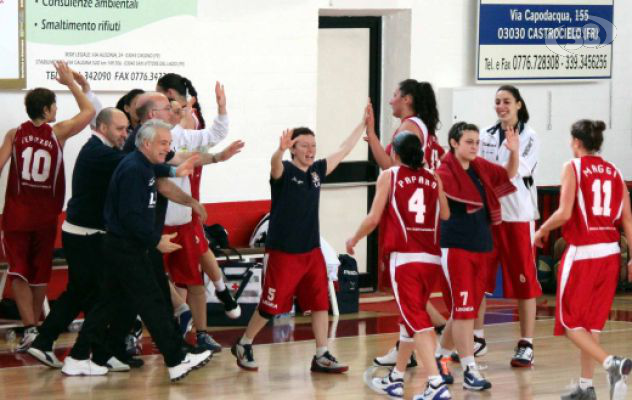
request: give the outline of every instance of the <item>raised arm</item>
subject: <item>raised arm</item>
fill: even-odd
[[[82,91],[86,96],[92,105],[95,110],[95,116],[91,119],[90,124],[91,129],[96,130],[96,117],[100,112],[103,108],[102,104],[97,96],[91,91],[91,87],[88,81],[85,76],[80,73],[76,71],[72,70],[74,81],[81,87]]]
[[[376,185],[376,193],[369,213],[361,223],[355,234],[345,242],[347,254],[354,255],[354,248],[360,240],[372,232],[378,225],[387,202],[391,184],[391,175],[390,171],[383,171],[378,178]]]
[[[513,127],[509,127],[511,128],[507,128],[506,133],[505,147],[510,151],[510,157],[507,164],[505,168],[510,179],[514,178],[517,174],[519,165],[519,138],[518,134]]]
[[[542,247],[548,238],[549,232],[561,226],[570,219],[575,200],[576,186],[576,178],[571,163],[567,162],[563,168],[561,189],[559,207],[539,229],[535,234],[534,241],[537,247]]]
[[[284,152],[293,146],[297,139],[292,139],[293,129],[285,129],[280,139],[280,143],[278,148],[273,154],[271,158],[271,170],[270,174],[273,179],[277,180],[282,176],[284,167],[283,166],[282,159]]]
[[[367,121],[372,115],[372,107],[370,101],[369,101],[366,107],[361,121],[354,129],[351,133],[340,146],[338,150],[326,158],[327,162],[327,168],[326,175],[329,175],[350,152],[355,146],[359,140],[367,125]]]
[[[241,152],[241,151],[245,145],[244,141],[238,140],[233,142],[223,150],[217,153],[195,153],[199,155],[199,160],[196,165],[200,166],[227,161],[235,155]]]
[[[95,114],[95,109],[88,98],[77,84],[73,75],[73,71],[68,66],[65,62],[56,62],[54,65],[57,71],[57,81],[61,84],[67,86],[74,97],[79,107],[79,113],[68,120],[61,121],[53,126],[53,130],[62,147],[67,139],[80,132],[90,123]]]
[[[15,137],[16,129],[11,129],[6,133],[2,144],[0,147],[0,173],[1,173],[5,165],[11,156],[14,137]]]
[[[391,167],[394,163],[383,147],[378,136],[377,135],[375,129],[375,123],[374,114],[372,106],[368,108],[366,136],[365,139],[368,142],[370,150],[376,162],[381,169],[384,170]]]

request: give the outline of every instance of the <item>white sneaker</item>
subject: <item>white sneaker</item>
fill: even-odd
[[[40,362],[52,368],[58,369],[63,367],[63,363],[56,357],[53,351],[44,351],[32,346],[25,351],[30,355],[36,359]]]
[[[397,358],[398,352],[398,351],[397,347],[392,347],[386,354],[382,356],[375,357],[373,361],[373,364],[377,366],[383,366],[390,367],[395,366]]]
[[[127,372],[131,369],[129,365],[124,363],[115,357],[113,355],[106,363],[105,367],[106,366],[110,372]]]
[[[77,360],[69,356],[64,359],[64,364],[61,370],[63,374],[70,376],[95,376],[104,375],[108,373],[108,368],[106,367],[100,366],[89,359],[83,360]]]
[[[35,340],[38,334],[37,327],[33,326],[24,330],[23,337],[16,348],[16,352],[25,352],[31,345]]]
[[[183,361],[179,364],[173,367],[169,367],[168,370],[171,382],[176,382],[184,378],[188,373],[194,369],[200,368],[208,362],[212,356],[212,352],[210,350],[206,350],[201,353],[197,354],[187,353]]]

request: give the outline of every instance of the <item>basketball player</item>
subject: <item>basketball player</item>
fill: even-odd
[[[420,137],[410,132],[404,131],[397,134],[392,142],[391,158],[395,166],[383,171],[377,181],[376,194],[370,211],[353,237],[347,240],[346,249],[349,254],[354,254],[353,249],[359,240],[369,234],[380,223],[383,227],[382,251],[389,256],[391,280],[404,328],[401,335],[414,340],[417,351],[428,375],[426,390],[414,398],[420,400],[435,400],[452,398],[434,360],[434,351],[436,339],[431,319],[425,308],[435,284],[442,277],[438,222],[440,217],[445,220],[449,218],[449,207],[439,181],[430,170],[423,168],[424,154]],[[394,368],[385,378],[373,378],[371,388],[379,393],[386,394],[393,398],[404,398],[403,380],[405,371]]]
[[[328,313],[329,303],[326,265],[321,251],[318,214],[321,183],[351,151],[358,141],[364,130],[371,105],[368,104],[361,122],[343,142],[338,150],[324,159],[315,160],[316,142],[314,132],[307,128],[299,128],[284,131],[277,150],[272,154],[270,180],[272,201],[268,234],[266,240],[267,266],[261,300],[243,335],[231,349],[239,367],[251,371],[259,370],[254,357],[252,343],[258,332],[276,315],[289,312],[292,308],[294,295],[298,298],[301,309],[312,312],[312,327],[316,341],[316,353],[312,360],[311,371],[320,372],[343,373],[349,368],[338,361],[327,349]],[[282,161],[283,155],[289,149],[291,153],[292,161]]]
[[[37,325],[41,317],[42,307],[51,273],[53,251],[57,228],[57,221],[64,202],[65,190],[65,180],[62,150],[66,140],[80,132],[89,124],[94,115],[94,108],[73,77],[73,72],[65,62],[55,62],[54,66],[57,72],[57,81],[68,88],[79,106],[79,113],[70,119],[51,125],[56,119],[57,109],[55,93],[45,88],[37,88],[28,92],[25,98],[26,110],[30,120],[8,132],[0,149],[0,170],[11,159],[3,216],[3,244],[9,264],[8,274],[12,279],[12,288],[24,328],[24,335],[16,350],[25,352],[37,335]]]
[[[486,291],[490,294],[494,292],[499,261],[502,266],[504,297],[517,299],[520,322],[520,331],[521,335],[510,363],[514,367],[531,367],[534,358],[533,343],[536,314],[536,299],[542,292],[537,276],[533,239],[535,220],[539,218],[537,203],[537,191],[534,182],[534,176],[539,154],[539,139],[531,127],[527,124],[529,117],[527,106],[518,89],[514,86],[504,85],[497,90],[495,100],[495,110],[499,121],[481,132],[479,155],[488,161],[501,165],[506,165],[511,153],[503,146],[508,126],[519,134],[519,163],[518,174],[511,180],[517,191],[500,199],[502,211],[502,223],[493,227],[494,250],[490,258],[488,280]],[[475,355],[484,355],[487,350],[484,337],[483,322],[486,302],[484,298],[475,329]]]
[[[440,165],[440,158],[445,152],[438,142],[435,133],[439,123],[439,118],[434,90],[429,82],[419,82],[413,79],[401,81],[389,102],[392,108],[392,115],[401,121],[400,125],[394,133],[393,138],[398,132],[405,131],[412,132],[420,138],[424,152],[425,163],[429,168],[434,169]],[[413,352],[414,346],[412,340],[401,337],[395,345],[386,355],[374,358],[374,364],[380,366],[395,366],[399,358],[399,366],[406,365],[411,368],[417,365]],[[376,134],[373,123],[367,127],[367,138],[372,154],[381,169],[385,170],[394,165],[390,156],[391,152],[391,144],[384,149]],[[428,303],[427,308],[437,332],[440,334],[446,322],[445,318],[438,312],[432,304]],[[384,260],[384,265],[389,265],[388,260]],[[446,287],[445,283],[440,282],[440,286]]]
[[[541,247],[551,231],[561,226],[563,236],[568,244],[560,264],[556,302],[555,335],[565,335],[580,351],[581,376],[577,387],[570,393],[562,396],[562,400],[579,399],[586,400],[597,399],[593,384],[594,360],[605,368],[610,386],[610,399],[625,399],[627,376],[632,369],[632,360],[611,355],[599,344],[599,335],[608,317],[617,286],[620,264],[619,229],[622,225],[626,238],[632,238],[632,213],[630,209],[630,197],[620,172],[615,166],[598,155],[603,141],[604,121],[579,120],[571,126],[571,147],[574,158],[563,166],[559,207],[535,234],[535,244]],[[632,261],[628,266],[628,280],[632,281]]]
[[[452,126],[449,132],[450,152],[442,159],[442,163],[436,172],[440,176],[450,207],[450,219],[441,223],[442,268],[449,284],[452,306],[451,316],[444,331],[436,354],[437,358],[450,356],[452,347],[455,343],[464,373],[463,388],[470,390],[479,391],[491,388],[491,383],[481,375],[475,362],[472,338],[474,323],[485,289],[486,262],[493,245],[490,226],[501,223],[501,209],[499,199],[516,190],[509,179],[516,175],[518,167],[518,136],[511,127],[507,128],[505,146],[510,153],[509,161],[504,168],[477,156],[479,144],[479,133],[476,125],[460,122]]]

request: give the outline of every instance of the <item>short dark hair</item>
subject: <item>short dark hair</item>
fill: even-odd
[[[33,120],[44,118],[44,108],[51,108],[56,102],[56,96],[54,92],[45,88],[35,88],[28,92],[25,97],[25,103],[26,111],[30,119]]]
[[[450,129],[448,136],[448,140],[451,152],[454,153],[454,147],[452,146],[451,139],[454,139],[458,144],[463,134],[464,131],[474,131],[479,132],[479,128],[474,124],[469,123],[461,121],[454,124]]]
[[[111,124],[112,120],[112,116],[115,110],[118,110],[118,108],[111,107],[107,107],[103,109],[102,109],[97,116],[95,122],[95,128],[99,129],[98,128],[101,124],[105,124],[107,125]]]
[[[137,117],[142,124],[147,118],[151,109],[153,109],[156,105],[156,104],[153,100],[149,99],[147,99],[148,100],[141,105],[136,108]]]
[[[516,101],[521,103],[521,107],[518,111],[517,115],[518,121],[523,123],[527,123],[530,117],[528,112],[526,103],[523,98],[518,88],[512,85],[503,85],[498,88],[497,93],[500,91],[505,91],[509,92]]]
[[[607,128],[604,122],[600,120],[593,120],[583,119],[574,123],[571,128],[571,136],[581,141],[584,148],[590,152],[599,152],[601,148],[604,139],[603,136],[603,131]]]
[[[315,133],[310,129],[306,127],[298,127],[293,129],[293,131],[291,139],[294,139],[302,135],[310,135],[315,137]],[[291,154],[291,158],[293,159],[295,155]]]

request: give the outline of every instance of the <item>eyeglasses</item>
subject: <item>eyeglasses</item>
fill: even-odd
[[[151,110],[153,111],[172,111],[172,107],[173,106],[169,105],[163,108],[155,108]]]

